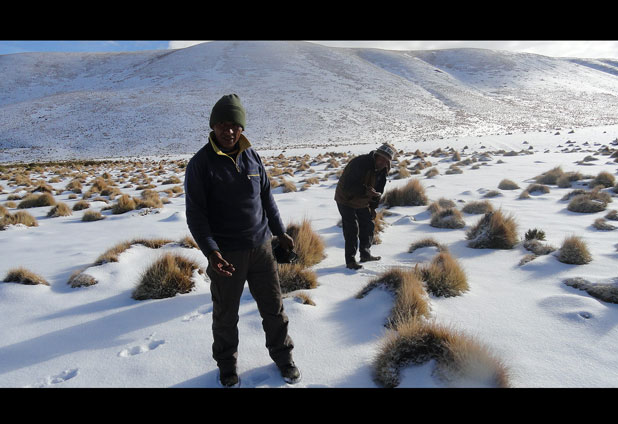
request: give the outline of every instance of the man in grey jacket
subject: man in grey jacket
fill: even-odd
[[[272,251],[271,238],[274,234],[284,249],[291,250],[295,244],[286,232],[270,189],[269,180],[260,157],[242,133],[245,127],[245,110],[236,94],[224,96],[213,107],[210,118],[211,133],[207,144],[194,155],[187,165],[185,176],[186,212],[188,228],[209,262],[207,273],[211,281],[211,292],[213,304],[213,358],[217,361],[220,383],[226,387],[237,387],[240,381],[237,373],[238,315],[240,300],[246,280],[260,312],[269,354],[278,367],[285,381],[292,384],[300,380],[300,374],[292,359],[293,342],[288,333],[288,320],[283,307],[277,267]]]

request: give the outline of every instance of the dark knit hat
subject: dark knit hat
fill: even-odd
[[[379,154],[385,157],[390,160],[393,160],[396,155],[396,151],[395,151],[394,147],[387,143],[385,143],[376,149],[375,153]]]
[[[210,117],[210,127],[213,128],[216,123],[223,122],[233,122],[240,125],[245,129],[246,127],[246,112],[240,101],[240,98],[235,94],[228,95],[224,95],[221,99],[219,99],[212,109]]]

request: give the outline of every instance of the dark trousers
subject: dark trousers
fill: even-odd
[[[288,319],[284,311],[276,262],[273,256],[270,240],[264,245],[248,250],[221,252],[223,258],[235,267],[235,271],[231,277],[221,277],[208,266],[207,273],[211,280],[210,286],[213,304],[213,320],[212,325],[213,339],[212,352],[219,369],[235,369],[237,360],[239,308],[241,295],[246,281],[251,293],[257,304],[266,338],[266,345],[270,356],[277,365],[282,365],[292,361],[293,342],[288,333]]]
[[[369,207],[357,209],[338,203],[337,204],[338,208],[342,218],[342,225],[345,242],[345,257],[346,263],[353,261],[358,249],[361,257],[366,257],[370,255],[370,248],[373,241],[374,223],[371,217],[371,213]]]

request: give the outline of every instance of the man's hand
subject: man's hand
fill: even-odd
[[[369,210],[370,208],[370,215],[372,220],[376,220],[375,219],[377,215],[376,211],[375,209],[370,207]]]
[[[228,277],[233,275],[232,274],[235,270],[234,266],[226,261],[221,255],[220,251],[212,251],[208,257],[209,263],[214,271],[219,275]]]
[[[284,235],[278,236],[279,243],[285,250],[289,251],[293,250],[294,246],[294,242],[292,238],[286,233],[282,234]]]
[[[381,195],[381,193],[376,191],[375,190],[374,188],[366,185],[365,187],[366,189],[366,196],[374,198],[382,196]]]

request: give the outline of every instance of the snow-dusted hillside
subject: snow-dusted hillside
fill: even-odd
[[[401,52],[367,49],[332,48],[304,42],[266,41],[210,42],[183,49],[125,53],[30,53],[0,55],[0,161],[192,153],[201,147],[209,130],[208,119],[211,107],[221,95],[233,92],[240,96],[248,111],[247,137],[260,148],[279,149],[290,147],[348,145],[380,141],[403,142],[451,137],[614,124],[618,123],[618,62],[607,60],[568,59],[476,49]]]

